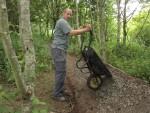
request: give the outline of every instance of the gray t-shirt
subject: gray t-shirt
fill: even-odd
[[[68,35],[71,30],[71,26],[69,24],[64,18],[60,18],[57,22],[55,26],[54,37],[54,41],[53,39],[52,46],[53,48],[57,48],[62,49],[66,51],[68,47],[68,38],[69,36]]]

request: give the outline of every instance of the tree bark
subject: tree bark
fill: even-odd
[[[104,62],[106,62],[106,51],[105,53],[106,47],[106,43],[105,38],[106,40],[106,36],[105,29],[106,31],[106,26],[105,17],[106,19],[105,12],[105,0],[100,0],[102,1],[97,1],[99,6],[99,12],[100,26],[100,34],[101,44],[100,42],[101,46],[101,55]]]
[[[120,6],[121,0],[116,0],[117,4],[117,47],[121,46],[120,45],[120,39],[121,25],[121,10],[120,12],[121,8]]]
[[[98,44],[101,44],[100,29],[100,11],[99,0],[97,0],[96,8],[97,6],[96,11],[97,15],[96,13],[97,16],[96,17],[97,21],[96,19],[96,25],[94,26],[97,26],[97,30],[96,35]],[[100,51],[101,53],[101,45],[99,45]]]
[[[78,5],[77,0],[75,0],[76,6],[76,27],[79,28],[79,9]],[[77,36],[78,38],[79,45],[81,45],[81,36],[79,35]]]
[[[24,57],[25,61],[24,72],[24,77],[26,78],[24,78],[27,85],[26,92],[28,95],[28,97],[34,97],[34,83],[33,83],[35,75],[35,62],[36,64],[35,56],[35,52],[33,43],[32,34],[30,19],[30,0],[20,0],[20,15],[19,26],[20,36],[23,42],[24,46]],[[24,102],[22,108],[22,113],[29,113],[31,112],[32,104],[31,100]]]
[[[35,56],[35,52],[33,43],[32,34],[31,28],[30,17],[30,7],[29,9],[30,4],[30,0],[20,0],[20,18],[19,22],[20,36],[22,38],[24,46],[25,59],[24,74],[25,79],[26,83],[29,87],[27,88],[32,88],[28,90],[32,90],[32,94],[34,94],[34,87],[33,82],[35,75],[35,62],[36,64]],[[31,91],[30,92],[31,94]]]
[[[124,7],[123,21],[123,44],[125,47],[126,44],[127,32],[126,28],[127,30],[127,26],[126,13],[126,8],[128,1],[129,0],[125,0]]]

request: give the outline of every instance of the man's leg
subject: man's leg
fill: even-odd
[[[60,97],[63,96],[62,93],[64,89],[64,82],[66,74],[66,52],[60,49],[54,48],[52,48],[52,55],[54,60],[55,70],[55,86],[53,95],[56,97]]]

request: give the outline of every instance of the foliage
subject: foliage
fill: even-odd
[[[141,78],[150,82],[150,22],[150,17],[147,10],[141,12],[130,20],[128,23],[128,41],[126,46],[121,45],[118,49],[116,42],[117,27],[116,26],[116,13],[113,8],[115,1],[111,0],[107,0],[105,3],[105,15],[106,31],[106,53],[108,62],[117,67],[123,70],[129,74],[137,77]],[[59,0],[31,0],[31,19],[33,39],[34,44],[35,48],[36,58],[36,71],[38,72],[50,70],[52,67],[52,61],[50,53],[50,43],[52,40],[51,36],[51,32],[54,26],[56,21],[59,17],[63,9],[67,7],[73,8],[76,15],[76,7],[75,3],[69,0],[67,2]],[[79,24],[82,25],[85,23],[91,23],[93,26],[93,30],[95,35],[94,40],[92,46],[100,56],[101,51],[100,38],[96,35],[99,29],[98,28],[102,22],[97,23],[98,13],[99,7],[97,7],[97,0],[80,0],[78,5],[79,9]],[[18,30],[19,21],[18,16],[19,18],[18,8],[17,3],[18,5],[18,0],[6,0],[7,2],[8,13],[10,25],[10,34],[12,41],[13,46],[16,52],[18,58],[23,70],[24,64],[24,60],[23,45],[21,40],[19,36],[19,28]],[[8,81],[13,81],[14,79],[12,75],[11,68],[5,56],[3,51],[2,42],[0,42],[0,76],[4,77]],[[16,92],[11,92],[5,91],[0,85],[0,113],[7,113],[12,112],[13,108],[11,108],[6,106],[1,102],[6,101],[10,102],[16,99]],[[69,53],[74,55],[79,54],[80,50],[80,46],[78,38],[71,38],[69,44]],[[32,113],[48,113],[48,108],[37,108],[36,104],[42,105],[46,104],[42,102],[36,98],[32,99],[33,108]],[[85,44],[88,45],[88,38],[91,36],[87,33],[81,36],[85,40]],[[74,15],[71,22],[71,27],[76,28],[77,26],[75,21],[76,17]],[[2,72],[6,75],[1,75]],[[16,113],[20,113],[17,110]]]
[[[37,64],[36,65],[37,68],[36,68],[38,72],[40,71],[49,70],[50,68],[50,63],[52,62],[50,54],[50,37],[46,37],[45,34],[40,34],[39,29],[34,23],[32,27],[33,29],[32,28],[33,32],[32,30],[33,34],[33,37],[35,49],[36,57]]]
[[[33,108],[32,113],[48,113],[48,110],[46,109],[36,109],[38,108],[34,109]]]
[[[5,53],[2,46],[2,42],[0,42],[0,75],[2,78],[7,80],[10,81],[12,80],[10,76],[11,75],[11,71],[10,66],[7,59],[6,60]]]
[[[6,66],[4,54],[4,51],[2,47],[2,43],[0,41],[0,62],[1,60],[0,65],[0,70],[1,72],[5,72],[6,70]]]
[[[149,59],[150,53],[150,48],[147,48],[138,44],[135,42],[134,44],[133,42],[131,46],[131,44],[126,47],[122,46],[119,48],[117,48],[113,43],[111,48],[109,48],[109,52],[111,53],[109,56],[109,62],[115,66],[125,71],[131,75],[139,77],[146,80],[150,81],[150,57]],[[111,52],[112,50],[112,54]]]
[[[0,113],[10,113],[12,110],[8,107],[7,107],[4,105],[0,105]]]
[[[50,42],[48,37],[43,34],[40,34],[39,30],[37,26],[33,26],[36,28],[33,28],[33,36],[34,42],[36,53],[37,67],[37,71],[48,70],[50,69],[50,61],[51,63],[50,55],[49,42]],[[24,59],[23,55],[24,55],[22,46],[22,42],[21,41],[18,33],[16,32],[11,32],[10,34],[12,41],[13,46],[17,55],[20,65],[21,63],[22,69],[23,71],[24,63]],[[12,73],[11,70],[10,66],[5,56],[4,57],[4,53],[3,48],[1,43],[0,45],[0,72],[1,72],[5,73],[4,77],[6,77],[4,78],[8,80],[6,81],[14,81],[14,79],[11,73]]]
[[[32,99],[33,110],[32,108],[32,113],[48,113],[48,111],[47,107],[43,107],[41,106],[46,106],[46,103],[45,102],[41,102],[38,98],[34,97]]]
[[[107,34],[106,40],[107,42],[106,47],[107,45],[106,51],[109,62],[118,67],[124,70],[130,74],[141,77],[144,76],[143,78],[148,79],[149,73],[148,75],[149,69],[149,61],[148,54],[149,56],[150,34],[150,21],[149,16],[145,23],[145,21],[147,14],[147,10],[144,11],[132,18],[128,23],[128,35],[129,39],[128,42],[128,46],[124,47],[117,48],[116,45],[116,32],[116,21],[115,23],[116,17],[113,15],[117,12],[112,8],[116,1],[109,0],[105,2],[105,20],[108,27],[106,28]],[[63,1],[59,2],[58,1],[40,0],[31,1],[31,17],[33,36],[36,54],[37,68],[37,72],[51,69],[52,63],[50,52],[50,48],[49,48],[51,40],[51,32],[55,23],[54,22],[60,15],[60,14],[65,7],[69,7],[73,9],[76,15],[76,6],[74,2],[68,1],[67,3]],[[97,0],[90,1],[92,0],[87,1],[81,0],[78,5],[79,11],[79,24],[81,25],[85,23],[92,23],[94,26],[94,33],[96,34],[98,30],[97,26],[101,24],[97,22]],[[10,34],[12,39],[13,45],[16,51],[19,61],[23,69],[24,61],[22,48],[22,44],[18,33],[13,30]],[[11,18],[13,13],[15,17],[10,19],[11,25],[18,25],[18,20],[14,18],[18,17],[18,12],[14,12],[17,8],[17,0],[10,0],[12,1],[7,0],[7,5],[9,5],[9,14]],[[69,53],[76,54],[80,53],[80,46],[77,38],[71,38],[69,44]],[[1,61],[0,66],[0,70],[4,70],[9,74],[8,78],[11,78],[10,73],[11,73],[9,65],[8,66],[7,61],[4,57],[4,55],[0,56]],[[101,53],[101,48],[99,42],[99,37],[94,37],[94,41],[92,46],[96,49],[97,53]],[[88,44],[88,40],[89,34],[85,34],[81,37],[85,39],[85,43]],[[72,27],[77,27],[75,22],[75,15],[71,22]],[[0,54],[4,54],[2,50],[0,48]],[[133,67],[134,68],[130,68],[130,66]],[[144,23],[144,28],[143,26]],[[98,35],[93,35],[96,36]]]
[[[23,54],[22,45],[21,41],[17,32],[11,32],[10,35],[12,42],[12,44],[15,50],[17,56],[19,60],[20,65],[21,63],[21,65],[23,69],[24,61]],[[2,69],[5,74],[5,79],[8,79],[6,80],[11,82],[14,81],[14,77],[12,75],[12,71],[9,63],[7,58],[5,56],[4,51],[2,47],[0,47],[1,49],[0,54],[2,54],[0,58],[1,60],[0,66],[1,64],[0,69],[1,70]]]
[[[6,86],[4,85],[0,85],[0,101],[1,99],[0,104],[0,113],[21,113],[20,110],[20,108],[16,107],[18,106],[14,104],[15,101],[17,96],[17,92],[14,91],[14,88],[12,88],[13,86],[12,87],[11,85],[11,89],[9,85],[9,88],[7,84]]]
[[[18,0],[6,0],[7,9],[8,13],[8,17],[10,24],[10,29],[14,31],[18,31],[20,29],[18,28],[19,22],[19,13],[17,9],[18,9],[18,5],[16,4],[18,4]]]
[[[150,31],[149,33],[150,29],[150,10],[146,10],[148,11],[144,11],[139,14],[140,15],[135,16],[129,24],[129,26],[131,26],[129,30],[129,33],[132,38],[136,39],[139,44],[143,44],[148,47],[149,45],[150,47],[150,37],[149,39],[150,35]]]

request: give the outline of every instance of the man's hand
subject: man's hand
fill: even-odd
[[[87,32],[92,30],[91,24],[87,24],[82,26],[78,27],[81,29],[86,29]]]
[[[86,29],[87,33],[88,32],[92,30],[91,24],[87,24],[83,26],[82,27]]]

